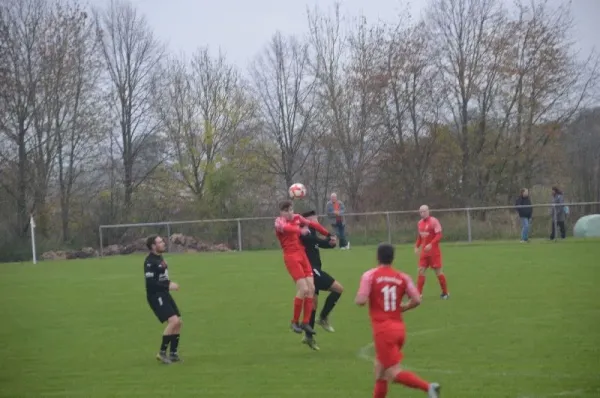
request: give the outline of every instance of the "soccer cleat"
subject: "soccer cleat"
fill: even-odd
[[[437,398],[441,397],[441,386],[437,383],[432,383],[429,385],[428,394],[428,398]]]
[[[169,358],[171,362],[182,362],[184,361],[180,358],[179,354],[175,352],[176,353],[171,352]]]
[[[308,345],[312,350],[319,351],[320,349],[315,339],[311,337],[312,338],[309,338],[305,336],[302,340],[302,343]]]
[[[329,323],[327,319],[319,319],[317,322],[320,326],[328,332],[335,332],[335,330]]]
[[[290,326],[292,331],[298,334],[301,334],[304,329],[296,322],[292,322]]]
[[[451,295],[447,294],[442,293],[440,296],[440,297],[442,300],[446,300],[450,298],[450,296]]]
[[[311,335],[315,335],[316,333],[312,327],[308,323],[304,323],[300,325],[300,330],[305,332]]]
[[[161,351],[156,355],[156,359],[164,364],[170,364],[172,363],[169,357],[166,352],[167,351]]]

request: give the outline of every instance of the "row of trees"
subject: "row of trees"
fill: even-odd
[[[274,205],[292,182],[301,181],[308,185],[310,204],[322,210],[329,191],[337,190],[353,211],[412,208],[426,199],[433,206],[505,204],[523,186],[558,183],[565,185],[571,199],[600,201],[600,115],[598,109],[598,56],[573,53],[570,39],[572,23],[568,7],[551,8],[542,0],[519,2],[508,10],[500,0],[432,0],[422,19],[399,15],[395,24],[371,23],[362,18],[347,20],[339,6],[329,10],[311,9],[307,14],[308,35],[292,38],[277,31],[251,65],[243,69],[229,63],[225,54],[201,46],[189,57],[170,54],[143,16],[129,2],[113,1],[104,9],[86,9],[75,0],[56,2],[44,0],[5,0],[0,6],[0,146],[1,256],[18,257],[20,247],[26,247],[29,214],[35,214],[42,241],[52,246],[95,244],[98,224],[176,219],[233,217],[272,214]]]

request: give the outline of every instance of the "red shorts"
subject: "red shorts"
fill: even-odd
[[[442,268],[442,260],[441,253],[433,253],[433,254],[426,256],[421,256],[419,260],[419,267],[428,268],[432,268],[437,269]]]
[[[374,343],[376,358],[384,369],[390,368],[400,363],[403,357],[402,350],[405,339],[405,328],[404,324],[397,324],[374,332]]]
[[[309,277],[313,277],[312,268],[308,259],[305,253],[300,253],[284,256],[284,262],[289,274],[295,282],[301,279]]]

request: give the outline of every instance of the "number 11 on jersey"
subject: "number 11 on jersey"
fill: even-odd
[[[386,312],[395,311],[397,308],[397,285],[385,285],[381,290],[384,297],[384,311]]]

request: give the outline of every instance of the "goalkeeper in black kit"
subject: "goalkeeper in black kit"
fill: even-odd
[[[165,251],[165,241],[159,236],[152,236],[147,239],[146,244],[150,252],[144,262],[144,270],[146,283],[147,301],[156,316],[161,323],[168,322],[164,331],[157,359],[163,363],[168,364],[181,361],[178,352],[178,348],[182,324],[181,315],[177,306],[170,293],[171,290],[177,291],[180,287],[175,283],[169,280],[168,267],[162,255]],[[167,348],[170,346],[169,354],[167,354]]]
[[[335,237],[324,239],[319,237],[314,229],[309,228],[310,233],[300,237],[313,270],[315,289],[314,304],[310,322],[310,325],[313,331],[316,319],[316,310],[318,303],[319,291],[330,291],[330,292],[320,313],[317,323],[329,332],[334,332],[334,328],[330,325],[328,317],[343,292],[343,286],[330,275],[326,272],[322,270],[322,266],[319,248],[330,249],[336,247],[336,241]],[[320,350],[312,334],[307,332],[302,341],[314,350]],[[310,211],[302,214],[303,217],[311,221],[317,221],[316,211]]]

